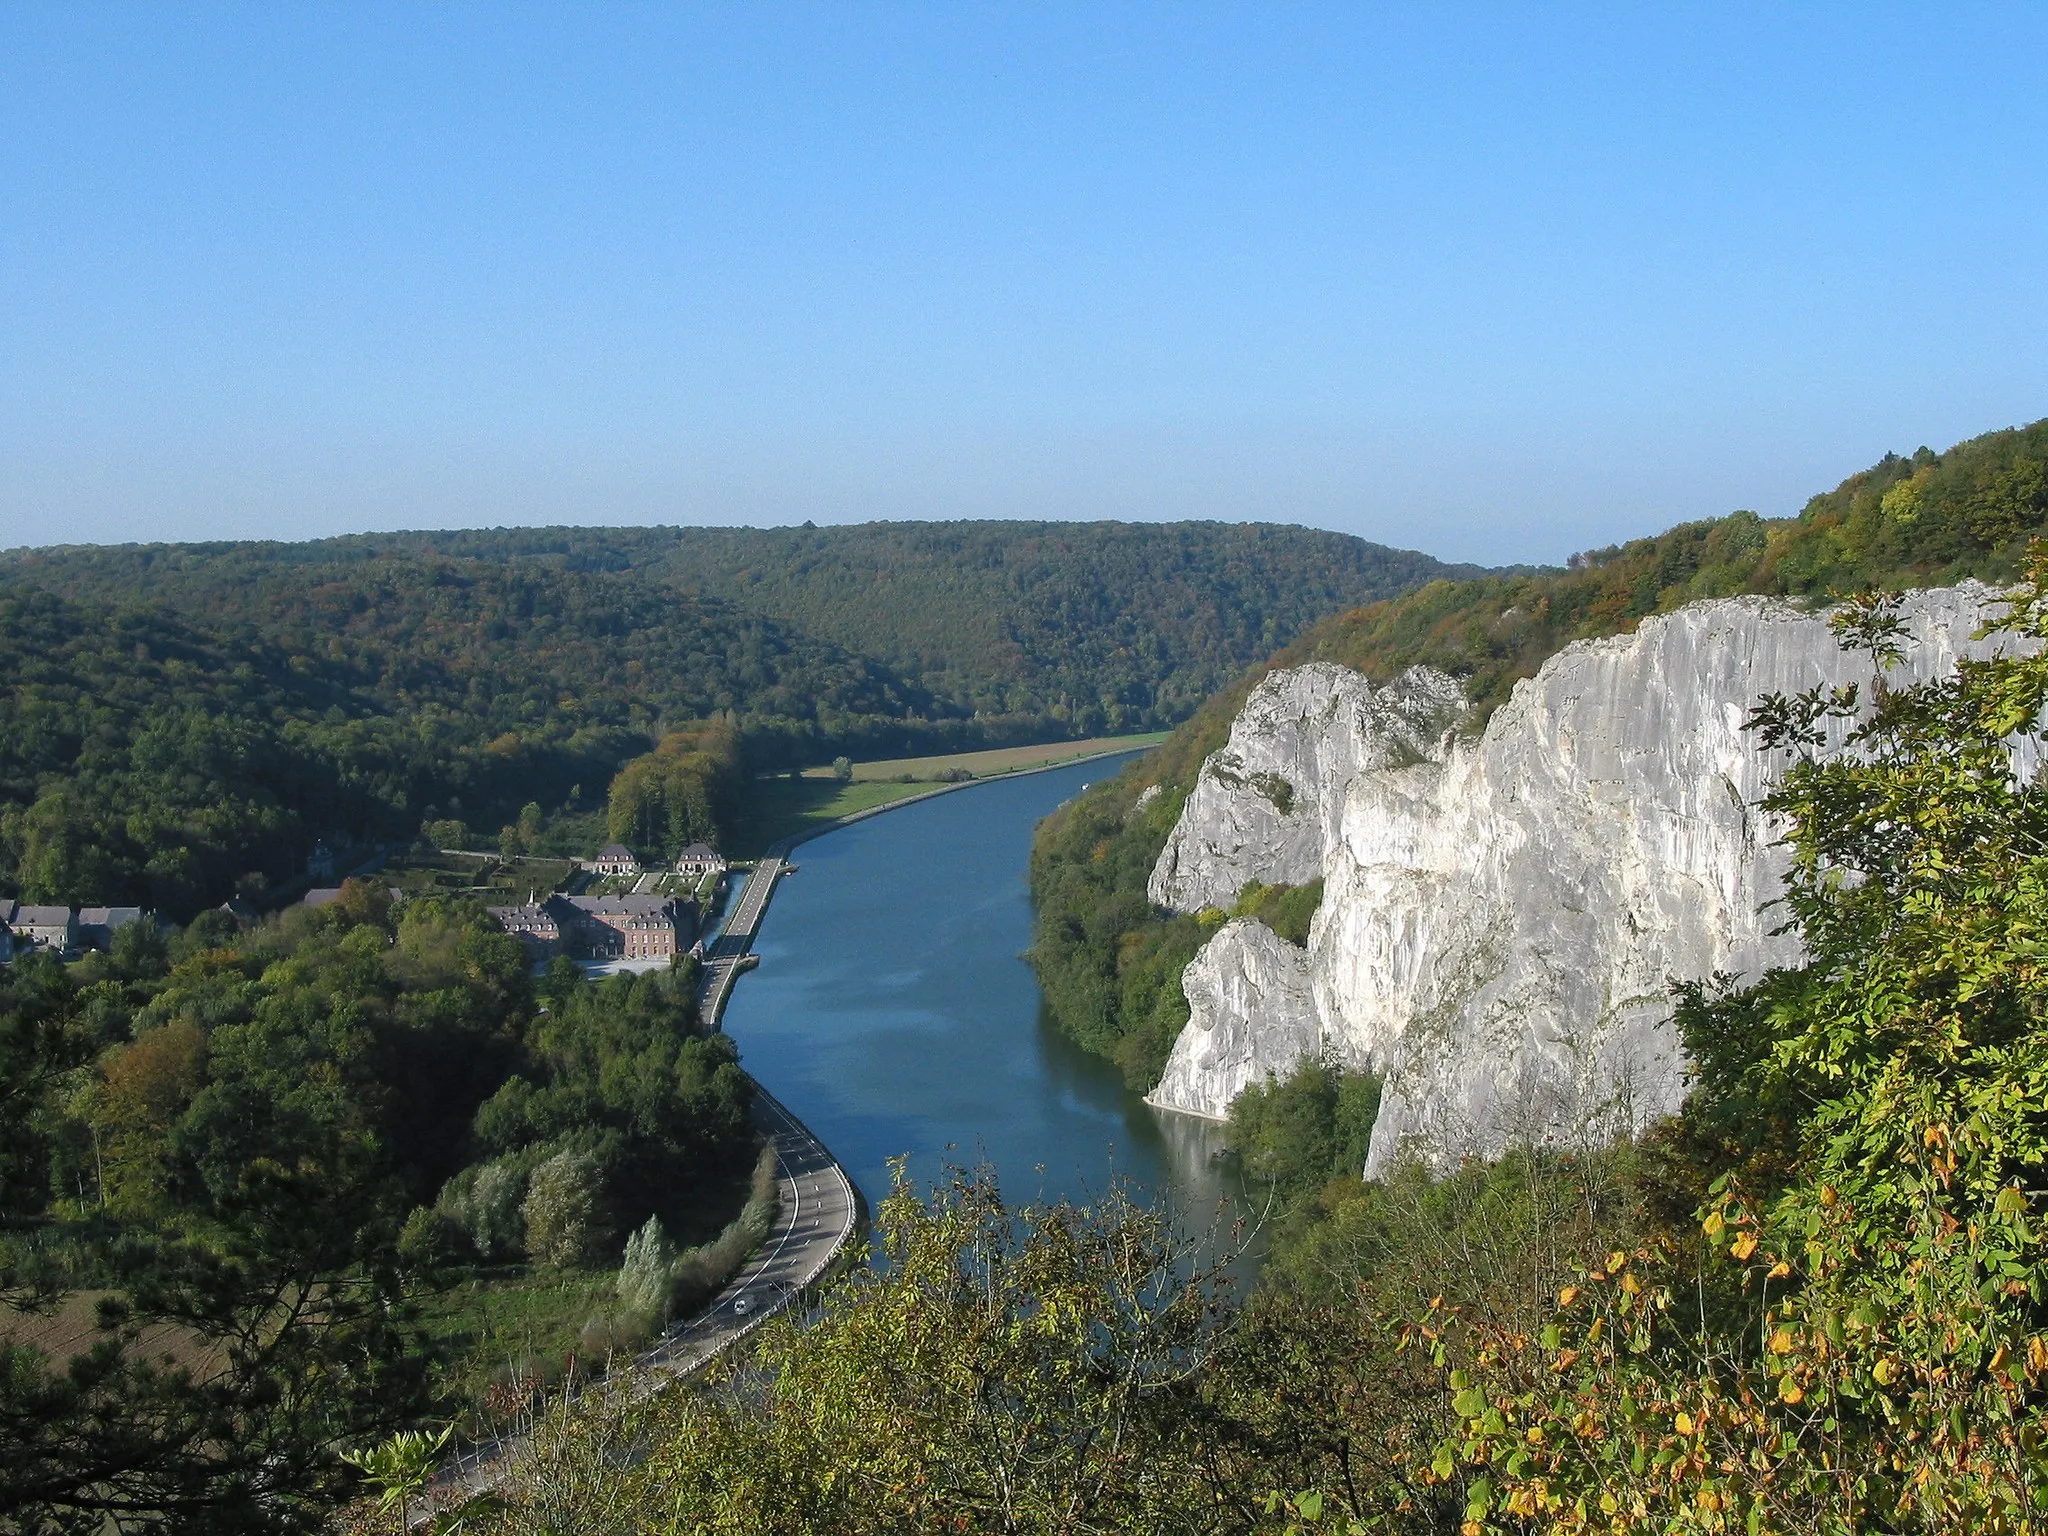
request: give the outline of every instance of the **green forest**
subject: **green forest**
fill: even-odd
[[[1893,455],[1812,499],[1796,517],[1766,520],[1746,511],[1573,557],[1568,569],[1446,580],[1329,618],[1232,681],[1158,749],[1066,806],[1040,826],[1030,874],[1037,915],[1032,957],[1056,1021],[1078,1043],[1117,1062],[1135,1088],[1153,1087],[1188,1014],[1178,975],[1206,937],[1200,920],[1156,911],[1146,896],[1146,882],[1208,754],[1222,746],[1244,698],[1268,672],[1313,661],[1336,662],[1384,683],[1414,663],[1434,665],[1461,679],[1474,706],[1467,727],[1477,731],[1518,681],[1571,641],[1629,631],[1639,620],[1705,598],[1758,593],[1825,602],[1875,586],[1895,590],[1974,578],[2003,583],[2019,576],[2030,540],[2048,532],[2048,421],[1976,437],[1940,454]]]
[[[67,966],[46,953],[21,956],[0,975],[0,1297],[12,1313],[0,1402],[0,1527],[12,1531],[99,1529],[257,1530],[300,1527],[355,1485],[338,1452],[435,1417],[471,1422],[562,1369],[484,1326],[490,1302],[515,1309],[531,1285],[611,1298],[597,1355],[639,1338],[724,1276],[669,1264],[631,1288],[613,1286],[631,1235],[666,1251],[666,1234],[715,1247],[721,1226],[742,1223],[756,1155],[749,1082],[727,1037],[699,1027],[693,967],[593,982],[566,961],[536,979],[525,951],[474,906],[422,898],[394,907],[383,889],[352,881],[340,901],[245,928],[212,911],[166,942],[144,923],[123,929],[112,953]],[[571,1349],[588,1316],[565,1317]]]
[[[753,779],[821,763],[1064,739],[1179,722],[1227,678],[1331,613],[1444,575],[1440,563],[1335,534],[1251,525],[938,524],[778,530],[533,530],[361,537],[320,542],[25,550],[0,558],[0,892],[38,902],[144,904],[182,918],[238,893],[257,903],[300,871],[313,842],[409,841],[430,823],[465,846],[557,844],[552,827],[646,829],[649,853],[724,834]],[[640,769],[612,804],[614,777],[677,732],[722,733],[726,746],[679,777],[672,753]]]
[[[648,709],[814,718],[812,698],[830,715],[901,714],[906,703],[927,719],[1023,720],[1059,739],[1173,726],[1241,671],[1328,614],[1473,569],[1319,530],[1275,525],[973,522],[786,528],[548,528],[357,536],[292,545],[261,543],[42,549],[0,556],[0,575],[109,605],[160,603],[192,621],[243,624],[313,652],[337,644],[375,674],[436,659],[464,674],[500,672],[507,636],[565,648],[555,673],[594,680],[591,657],[642,659]],[[746,664],[808,646],[802,665],[855,657],[907,691],[898,699],[833,696],[824,677],[754,703],[761,682]],[[684,626],[698,608],[749,627],[742,641],[720,637],[738,674],[724,684],[674,666],[661,609],[681,599]]]

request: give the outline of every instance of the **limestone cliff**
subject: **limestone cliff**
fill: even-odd
[[[1759,694],[1869,679],[1868,658],[1841,652],[1822,618],[1769,599],[1707,601],[1643,623],[1634,634],[1568,646],[1518,687],[1475,739],[1452,729],[1464,706],[1452,679],[1417,668],[1383,689],[1328,663],[1272,674],[1252,693],[1224,748],[1210,757],[1150,881],[1153,900],[1182,911],[1229,904],[1246,880],[1297,883],[1321,874],[1325,896],[1304,952],[1243,921],[1226,924],[1189,966],[1183,981],[1193,1012],[1151,1100],[1164,1107],[1220,1116],[1243,1085],[1319,1051],[1387,1075],[1367,1171],[1378,1172],[1405,1146],[1437,1161],[1497,1152],[1512,1139],[1604,1138],[1678,1107],[1685,1067],[1670,1021],[1669,980],[1759,971],[1797,958],[1796,939],[1773,933],[1782,857],[1757,806],[1779,768],[1741,727]],[[1971,640],[1992,594],[1972,585],[1911,595],[1902,612],[1914,640],[1904,674],[1932,676],[1982,648]]]

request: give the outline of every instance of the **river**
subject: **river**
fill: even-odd
[[[889,1188],[888,1161],[906,1155],[913,1176],[929,1182],[950,1163],[992,1165],[1010,1202],[1088,1198],[1122,1175],[1155,1197],[1167,1192],[1192,1224],[1205,1225],[1237,1181],[1211,1160],[1222,1143],[1218,1126],[1150,1109],[1110,1065],[1075,1048],[1050,1022],[1024,953],[1032,937],[1026,873],[1033,828],[1054,807],[1121,765],[1110,760],[991,781],[855,823],[798,846],[757,937],[760,965],[737,983],[723,1019],[749,1071],[806,1122],[838,1158],[873,1207]]]

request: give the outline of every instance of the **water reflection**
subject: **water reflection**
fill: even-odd
[[[1025,871],[1035,823],[1105,767],[1091,764],[972,787],[834,832],[798,849],[799,870],[778,891],[759,938],[761,965],[736,987],[725,1019],[747,1067],[824,1139],[872,1204],[887,1192],[889,1159],[906,1155],[913,1177],[931,1181],[949,1164],[992,1164],[1010,1201],[1088,1199],[1119,1176],[1174,1204],[1193,1228],[1205,1228],[1236,1182],[1214,1158],[1221,1145],[1219,1126],[1153,1110],[1126,1088],[1114,1067],[1080,1050],[1053,1027],[1023,953],[1031,937]]]

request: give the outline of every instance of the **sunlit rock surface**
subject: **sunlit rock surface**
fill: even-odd
[[[1285,1076],[1301,1059],[1322,1053],[1322,1024],[1311,995],[1308,952],[1281,938],[1257,921],[1239,918],[1224,925],[1183,972],[1183,986],[1191,1007],[1191,1020],[1178,1041],[1165,1076],[1150,1098],[1154,1104],[1221,1119],[1238,1092],[1271,1074]]]
[[[1192,1016],[1151,1099],[1160,1106],[1217,1116],[1244,1085],[1319,1051],[1388,1079],[1366,1169],[1377,1175],[1404,1149],[1440,1164],[1527,1138],[1550,1144],[1604,1140],[1679,1107],[1686,1068],[1670,1021],[1669,981],[1748,974],[1797,959],[1796,940],[1774,933],[1782,858],[1756,805],[1783,766],[1741,728],[1759,694],[1870,680],[1870,660],[1838,648],[1824,619],[1775,600],[1707,601],[1643,623],[1635,634],[1568,646],[1518,687],[1476,740],[1449,731],[1463,707],[1452,680],[1418,668],[1383,690],[1328,663],[1271,675],[1253,692],[1224,749],[1211,756],[1150,881],[1154,900],[1183,911],[1229,904],[1245,881],[1326,883],[1306,952],[1245,921],[1225,925],[1185,972]],[[1985,646],[1971,640],[1992,594],[1976,585],[1910,595],[1902,612],[1915,642],[1894,681],[1938,675]]]
[[[1149,896],[1159,905],[1183,911],[1229,906],[1247,882],[1299,885],[1322,875],[1326,851],[1336,837],[1347,786],[1370,770],[1420,761],[1439,751],[1442,736],[1464,712],[1465,702],[1454,679],[1428,668],[1413,668],[1390,687],[1376,690],[1358,673],[1330,663],[1313,663],[1269,675],[1253,689],[1234,724],[1225,747],[1210,755],[1149,880]]]

